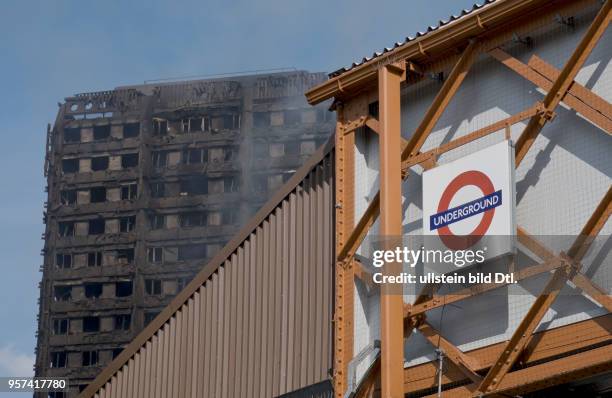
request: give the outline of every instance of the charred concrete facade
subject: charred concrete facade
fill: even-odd
[[[48,127],[45,169],[48,195],[45,212],[45,229],[36,365],[36,375],[69,377],[72,392],[78,392],[134,338],[170,301],[247,220],[332,133],[335,120],[325,104],[315,108],[306,105],[303,95],[305,90],[325,80],[325,74],[299,71],[215,79],[121,87],[111,91],[79,94],[61,103],[55,124]]]

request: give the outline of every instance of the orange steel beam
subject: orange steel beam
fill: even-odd
[[[375,118],[371,116],[367,117],[364,124],[373,132],[377,134],[379,134],[380,130],[380,124],[378,120]],[[408,141],[402,137],[401,138],[401,147],[402,151],[407,145]]]
[[[579,261],[583,258],[592,242],[593,237],[597,236],[609,218],[612,211],[612,187],[610,187],[581,231],[579,235],[569,250],[567,254],[576,261]]]
[[[519,138],[516,143],[516,162],[520,163],[532,145],[540,131],[549,119],[556,107],[563,98],[573,83],[575,77],[600,38],[606,30],[610,20],[610,12],[612,8],[612,0],[606,0],[574,52],[572,54],[543,100],[543,103],[547,112],[545,115],[539,115],[532,118]]]
[[[514,280],[518,281],[555,270],[562,266],[571,265],[577,261],[556,255],[530,235],[523,228],[518,227],[518,238],[521,243],[545,261],[543,263],[531,266],[514,273]],[[484,283],[472,286],[451,294],[436,296],[428,300],[423,300],[411,306],[404,305],[404,317],[413,317],[435,308],[469,298],[482,293],[506,286],[507,284]],[[602,289],[596,285],[582,273],[576,271],[571,280],[575,285],[612,312],[612,298]],[[596,221],[591,218],[583,230],[591,223],[596,226],[598,231],[603,227],[610,214],[609,194],[607,194],[598,207],[598,209],[608,200],[607,209]],[[594,216],[600,211],[596,210]]]
[[[556,270],[541,294],[537,298],[517,328],[504,350],[478,387],[478,392],[483,393],[498,389],[500,384],[532,337],[532,334],[560,292],[567,279],[573,280],[580,270],[572,266],[567,266]],[[569,260],[575,263],[579,262],[586,251],[582,249],[585,245],[582,239],[583,234],[590,237],[597,235],[609,215],[610,200],[611,200],[610,188],[581,231],[581,235],[576,240],[570,249],[572,256]],[[610,304],[604,292],[598,290],[587,278],[582,275],[577,280],[592,294],[594,299],[600,298],[606,308]]]
[[[438,93],[423,119],[406,145],[402,145],[402,161],[408,159],[411,153],[418,153],[424,142],[431,132],[446,106],[450,101],[454,95],[467,74],[473,62],[477,50],[475,41],[472,41],[464,51]],[[358,247],[364,239],[367,232],[374,223],[379,214],[380,206],[380,192],[377,192],[369,204],[366,210],[349,236],[345,245],[338,255],[338,259],[341,260],[353,256]]]
[[[379,145],[380,155],[380,195],[381,235],[394,240],[402,235],[402,224],[401,159],[400,155],[401,139],[401,123],[400,84],[405,71],[394,66],[388,65],[379,69],[379,107],[380,129]],[[381,380],[382,397],[387,398],[398,398],[403,397],[403,389],[402,382],[404,360],[403,353],[403,320],[403,295],[392,291],[388,284],[384,284],[381,288]],[[390,275],[400,275],[403,266],[399,263],[386,264],[384,272]]]
[[[475,383],[481,382],[482,378],[479,374],[476,373],[477,369],[481,368],[480,364],[475,360],[461,351],[453,344],[447,340],[434,328],[425,320],[418,328],[421,334],[428,340],[430,344],[442,350],[445,356],[467,377]]]
[[[477,392],[482,394],[490,392],[497,389],[505,375],[507,374],[531,339],[534,331],[560,292],[566,281],[575,270],[571,267],[567,267],[557,269],[543,290],[532,305],[527,313],[513,334],[510,340],[501,354],[477,388]]]
[[[519,356],[531,338],[533,332],[552,304],[565,284],[566,279],[571,279],[575,274],[576,270],[570,266],[556,270],[541,294],[537,298],[509,341],[504,350],[478,387],[477,392],[482,394],[497,390],[500,384]],[[547,113],[551,114],[568,91],[576,75],[607,27],[612,7],[612,0],[607,0],[602,7],[579,44],[556,79],[543,101]],[[544,125],[551,118],[545,114],[533,117],[519,138],[516,144],[516,163],[520,163]]]
[[[517,233],[518,241],[535,254],[539,257],[544,260],[548,260],[557,256],[549,249],[540,242],[525,231],[522,227],[518,226],[517,229]]]
[[[565,382],[612,370],[612,349],[608,346],[604,346],[537,365],[509,373],[493,394],[506,393],[513,395],[522,394],[557,384],[561,381]],[[475,396],[467,385],[444,391],[444,396],[458,398]],[[426,396],[432,398],[436,397],[436,394]]]
[[[452,98],[467,75],[478,51],[478,41],[472,40],[468,45],[450,73],[425,114],[420,124],[410,138],[407,146],[402,153],[402,159],[416,155],[433,129]]]
[[[607,292],[597,285],[587,277],[583,274],[578,272],[572,277],[572,282],[586,294],[592,298],[599,303],[610,312],[612,312],[612,297]]]
[[[439,295],[412,305],[404,305],[404,317],[414,317],[436,308],[456,302],[493,290],[506,286],[509,284],[484,283],[471,286],[451,294]],[[558,257],[554,257],[540,264],[534,265],[514,273],[514,281],[518,281],[558,269],[558,268],[568,264],[564,260]]]
[[[535,362],[543,362],[547,359],[561,356],[591,347],[604,345],[612,341],[610,333],[612,326],[612,313],[603,316],[552,329],[537,332],[525,350],[519,361],[520,366],[529,365]],[[437,366],[433,361],[406,368],[404,374],[404,381],[405,393],[415,393],[419,391],[431,389],[436,386],[436,378]],[[478,365],[477,371],[485,370],[490,367],[506,344],[503,342],[467,351],[466,354],[475,360]],[[449,368],[442,377],[443,384],[465,380],[465,376],[457,369]],[[442,396],[450,396],[445,392]]]
[[[572,246],[568,251],[568,255],[577,263],[583,258],[591,244],[595,236],[597,236],[610,217],[612,210],[612,187],[610,187],[583,228],[580,234],[574,242]],[[581,273],[577,273],[571,281],[585,293],[604,306],[610,312],[612,312],[612,299],[610,295]]]
[[[609,134],[612,134],[612,120],[605,113],[609,104],[603,99],[577,83],[575,81],[570,87],[568,92],[564,96],[562,101],[580,113],[586,118],[604,130]],[[506,66],[544,90],[547,91],[551,90],[554,81],[548,77],[560,75],[558,71],[534,55],[527,66],[497,47],[488,53],[498,60]]]
[[[564,95],[562,101],[609,134],[612,134],[612,120],[605,113],[610,104],[603,99],[577,83],[575,81],[570,87],[568,92]],[[498,48],[489,51],[490,55],[521,76],[547,92],[551,90],[554,79],[548,79],[553,76],[558,77],[559,73],[556,69],[546,63],[534,55],[527,65]]]
[[[606,100],[575,81],[569,88],[569,94],[575,97],[607,118],[612,120],[612,104]],[[552,82],[559,77],[560,71],[545,61],[534,54],[530,58],[527,65]]]
[[[539,102],[533,106],[521,112],[461,137],[439,147],[407,159],[402,162],[402,171],[404,172],[410,167],[427,161],[433,157],[437,156],[473,141],[499,131],[505,127],[519,122],[525,120],[542,111],[543,107]],[[338,255],[338,261],[346,261],[352,257],[378,216],[379,198],[378,193],[373,199],[346,241],[346,243]]]
[[[347,387],[347,374],[348,366],[353,354],[353,283],[354,274],[352,261],[337,262],[335,267],[336,279],[334,319],[334,391],[337,398],[342,397]],[[336,204],[335,208],[336,226],[336,251],[340,251],[345,242],[348,235],[353,228],[354,210],[354,134],[345,134],[344,108],[340,104],[337,109],[338,119],[336,131],[336,158],[335,162],[336,172]]]
[[[519,227],[518,231],[519,241],[546,262],[520,271],[515,274],[515,280],[520,280],[553,270],[562,273],[563,269],[559,270],[560,266],[565,266],[565,272],[569,274],[570,279],[587,294],[603,305],[607,310],[612,312],[612,299],[600,288],[595,285],[589,278],[578,272],[578,268],[573,268],[572,264],[583,257],[571,258],[556,256],[542,244]],[[489,291],[504,286],[499,284],[482,284],[470,287],[451,295],[447,295],[422,302],[404,306],[405,316],[413,317],[435,308]],[[610,215],[612,196],[612,188],[610,188],[585,225],[581,232],[581,236],[594,236],[598,234]],[[545,292],[552,289],[555,296],[546,293],[546,297],[540,296],[542,304],[537,303],[532,308],[534,312],[526,316],[527,322],[519,328],[535,328],[548,308],[558,293],[558,289],[552,285],[564,282],[563,276],[555,274]],[[583,245],[579,246],[580,236],[570,250],[575,255],[586,252]],[[516,343],[526,345],[531,337],[530,333],[524,332],[520,337],[527,341]],[[516,352],[516,357],[511,358],[510,361],[515,361],[520,353],[520,349],[505,352],[511,353]]]
[[[402,165],[402,171],[406,172],[409,168],[427,161],[430,159],[438,157],[442,154],[479,139],[491,134],[501,131],[505,128],[524,120],[528,119],[543,111],[542,103],[537,103],[531,107],[523,111],[494,123],[490,125],[458,138],[440,146],[425,152],[420,153],[403,160]]]

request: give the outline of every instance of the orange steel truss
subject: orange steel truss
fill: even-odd
[[[556,108],[562,101],[608,134],[612,134],[612,104],[573,80],[610,23],[612,0],[605,1],[577,46],[560,71],[534,54],[526,65],[498,47],[508,36],[508,25],[488,28],[481,18],[501,18],[502,11],[508,13],[525,5],[509,0],[500,6],[469,20],[461,30],[472,34],[447,33],[447,45],[436,42],[439,57],[459,49],[458,60],[410,139],[402,141],[399,135],[400,82],[406,80],[406,72],[422,71],[416,60],[427,55],[422,44],[435,39],[418,41],[418,50],[401,47],[383,59],[351,71],[306,94],[312,104],[334,95],[339,116],[336,141],[336,160],[337,164],[336,199],[337,252],[336,279],[334,374],[335,397],[343,397],[347,388],[347,366],[353,355],[353,277],[367,280],[372,277],[354,258],[355,252],[380,214],[382,235],[400,235],[397,221],[402,219],[398,198],[401,193],[401,179],[407,178],[409,168],[418,165],[431,168],[441,154],[499,131],[509,131],[509,126],[528,120],[527,125],[516,142],[516,167],[522,162],[541,130],[555,115]],[[517,232],[519,242],[539,257],[542,262],[513,273],[516,281],[546,273],[550,275],[548,282],[508,341],[468,352],[462,352],[427,322],[426,314],[429,310],[501,287],[497,284],[479,284],[450,295],[436,295],[437,285],[427,285],[412,304],[401,303],[402,309],[386,295],[381,296],[381,357],[370,370],[357,390],[357,396],[370,397],[381,391],[383,397],[395,397],[430,389],[434,386],[435,364],[429,363],[403,369],[403,340],[416,328],[432,345],[441,347],[451,365],[442,382],[463,384],[444,391],[444,396],[463,397],[524,393],[612,369],[611,335],[612,314],[551,330],[533,333],[565,284],[570,281],[612,313],[612,298],[581,272],[581,261],[594,237],[598,234],[612,213],[612,186],[601,200],[568,252],[554,253],[519,226]],[[519,113],[425,152],[420,150],[469,71],[477,55],[487,54],[546,92],[544,99]],[[363,215],[354,226],[354,132],[365,125],[380,136],[381,189],[370,202]],[[579,7],[581,2],[561,1],[535,5],[513,21],[514,26],[530,26],[539,16],[552,14],[562,7]],[[379,120],[368,114],[368,104],[379,99]],[[512,370],[515,364],[533,364],[527,369]],[[372,67],[376,68],[378,79],[372,81]],[[564,342],[562,332],[571,336]],[[480,31],[468,22],[480,25]]]

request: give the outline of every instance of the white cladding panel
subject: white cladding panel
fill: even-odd
[[[579,232],[612,183],[612,138],[571,109],[563,104],[557,108],[556,118],[547,124],[516,171],[516,223],[534,235],[575,235]],[[423,147],[423,151],[433,148],[524,110],[542,100],[545,94],[531,83],[487,55],[481,55],[478,59]],[[495,291],[428,312],[428,319],[444,336],[464,351],[507,340],[515,329],[546,282],[548,275],[541,275],[514,286],[510,295]],[[509,43],[503,49],[526,64],[534,53],[558,69],[562,68],[586,30],[597,10],[592,8],[575,15],[576,25],[574,30],[553,21],[532,33],[533,47]],[[359,132],[356,138],[356,167],[355,222],[359,220],[369,201],[378,190],[378,140],[375,135]],[[608,29],[575,79],[608,101],[612,101],[612,29]],[[355,307],[355,354],[379,336],[379,294],[366,289],[357,281]],[[563,293],[555,302],[538,329],[553,328],[603,314],[604,310],[584,296]],[[402,131],[405,138],[410,137],[441,86],[439,82],[426,78],[420,83],[404,89],[402,95]],[[422,195],[421,168],[415,167],[410,170],[408,179],[403,183],[404,203],[404,234],[422,234]],[[596,258],[602,244],[598,243],[583,261],[586,274],[608,291],[612,285],[612,273],[609,268],[610,258]],[[434,359],[432,347],[417,333],[413,333],[404,348],[408,366]],[[437,162],[444,164],[503,140],[505,134],[501,131],[442,155]],[[511,126],[511,139],[516,140],[526,125],[527,121]],[[411,302],[415,295],[414,288],[405,288],[405,302]],[[601,234],[611,234],[612,222],[608,222]],[[365,370],[365,364],[358,368],[358,378]],[[367,256],[365,244],[358,253]],[[565,246],[551,248],[558,251],[569,249]],[[370,235],[377,234],[377,223]]]

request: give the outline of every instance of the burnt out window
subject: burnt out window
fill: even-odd
[[[237,192],[239,191],[239,187],[238,178],[236,177],[225,177],[223,178],[224,184],[224,192]]]
[[[152,163],[153,167],[159,168],[164,167],[167,165],[167,151],[156,151],[151,153],[152,159]]]
[[[128,297],[132,295],[132,281],[118,281],[120,282],[116,282],[115,287],[115,292],[116,297]]]
[[[57,301],[68,301],[71,299],[72,287],[73,286],[55,286],[54,289],[54,300]]]
[[[123,138],[129,138],[138,137],[140,132],[140,123],[136,122],[134,123],[127,123],[123,125]]]
[[[105,220],[100,218],[97,219],[89,220],[88,227],[88,234],[91,235],[97,235],[104,234],[105,232]]]
[[[117,330],[128,330],[130,329],[131,321],[131,315],[129,314],[120,314],[114,316],[114,329]]]
[[[124,233],[128,232],[132,232],[135,228],[136,222],[136,217],[134,216],[127,216],[129,217],[124,217],[120,218],[120,232],[124,232]]]
[[[212,129],[212,121],[210,116],[204,116],[203,119],[203,131],[206,132],[210,132]]]
[[[96,252],[90,252],[86,255],[88,255],[88,266],[93,267],[102,266],[103,258],[102,252],[98,251]]]
[[[98,157],[95,157],[91,158],[91,170],[94,171],[100,171],[107,170],[109,165],[109,157],[107,156],[102,156]]]
[[[154,319],[158,316],[160,312],[158,311],[154,312],[146,312],[144,315],[144,322],[145,326],[147,325]]]
[[[189,119],[182,119],[181,122],[181,131],[184,132],[189,132]]]
[[[145,291],[147,295],[161,295],[162,291],[162,285],[161,280],[157,279],[145,279]]]
[[[270,113],[268,112],[254,112],[253,115],[253,121],[254,127],[266,127],[270,126]]]
[[[286,110],[284,113],[284,124],[287,125],[292,125],[299,124],[301,121],[301,111],[299,110]]]
[[[62,205],[72,205],[76,204],[77,200],[77,191],[75,190],[62,190],[60,193],[60,200]]]
[[[192,118],[188,119],[188,131],[191,132],[201,132],[203,127],[203,119],[200,117],[196,118]]]
[[[96,366],[98,363],[99,358],[98,351],[85,351],[83,352],[82,353],[82,366]]]
[[[63,159],[62,162],[62,169],[63,173],[75,173],[79,171],[79,160],[76,158],[72,158],[70,159]]]
[[[102,283],[86,283],[84,284],[85,296],[86,298],[93,299],[99,298],[102,294],[103,287]]]
[[[80,142],[81,138],[80,137],[80,128],[76,127],[77,128],[65,128],[64,131],[64,142],[67,143],[76,143]]]
[[[180,225],[185,228],[205,226],[207,223],[207,214],[204,212],[190,212],[188,213],[184,213],[180,215]]]
[[[68,253],[59,253],[57,254],[56,255],[56,267],[61,269],[65,269],[73,267],[72,266],[72,254]]]
[[[109,124],[105,125],[93,126],[93,136],[94,140],[101,140],[106,139],[110,137],[110,133],[111,127]]]
[[[121,156],[121,161],[122,167],[123,169],[136,167],[138,164],[138,153],[133,153],[131,154],[125,154]]]
[[[163,261],[163,248],[161,247],[152,247],[148,248],[148,261],[155,264],[160,263]]]
[[[126,184],[121,186],[121,200],[133,200],[137,198],[137,195],[138,187],[137,183],[129,183],[131,184]]]
[[[130,264],[133,263],[134,259],[134,249],[132,248],[129,248],[125,249],[119,249],[117,252],[117,262],[122,265]]]
[[[87,333],[98,332],[100,329],[100,317],[89,316],[83,318],[83,332]]]
[[[51,355],[50,367],[53,368],[65,368],[67,365],[67,352],[65,351],[61,351],[59,352],[52,352]]]
[[[228,209],[222,211],[222,223],[226,225],[231,225],[236,223],[236,212],[232,210]]]
[[[152,214],[150,217],[150,225],[151,229],[156,230],[165,228],[165,215],[161,214]]]
[[[75,223],[72,221],[63,221],[58,223],[58,232],[60,237],[65,237],[74,236],[75,234]]]
[[[53,334],[56,335],[66,335],[68,332],[69,320],[66,318],[61,318],[59,319],[54,319],[53,322]]]
[[[229,115],[224,115],[223,118],[223,128],[226,129],[235,129],[239,127],[238,119],[239,121],[238,115],[234,115],[233,114]]]
[[[230,147],[226,148],[225,147],[224,156],[224,161],[231,161],[233,158],[234,160],[234,155],[235,149]]]
[[[199,164],[204,163],[208,161],[208,150],[205,148],[198,148],[196,149],[191,149],[184,151],[183,156],[183,160],[185,164]]]
[[[185,278],[180,278],[178,279],[177,280],[177,291],[179,292],[183,290],[187,285],[190,281],[189,279]]]
[[[178,261],[186,261],[191,260],[202,259],[206,258],[206,246],[203,244],[196,244],[192,245],[184,245],[178,247]]]
[[[163,198],[165,195],[165,184],[162,182],[155,182],[150,184],[151,196],[154,198]]]
[[[94,187],[90,189],[90,202],[93,203],[98,203],[105,202],[106,200],[106,194],[107,192],[105,187]]]
[[[193,177],[189,178],[181,179],[180,186],[180,191],[182,195],[203,195],[208,193],[208,179],[205,177]]]
[[[153,122],[153,134],[155,135],[159,135],[163,136],[167,134],[168,132],[168,124],[167,120],[161,119],[154,119]]]

